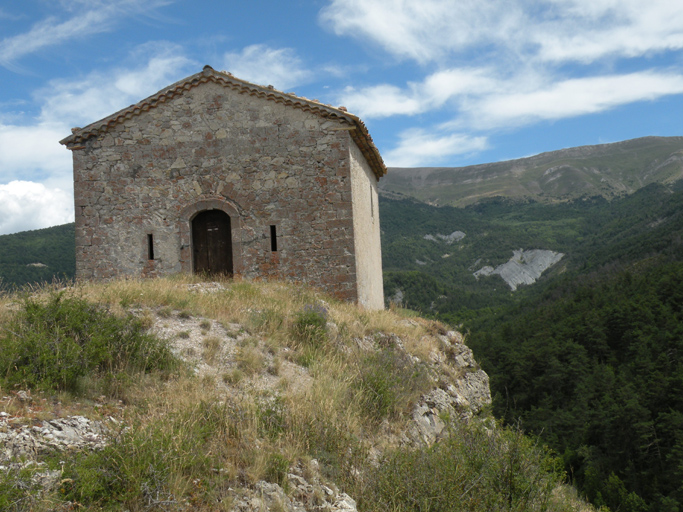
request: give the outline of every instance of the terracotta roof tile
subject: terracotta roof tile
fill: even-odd
[[[206,65],[202,72],[192,75],[169,86],[149,97],[85,127],[72,129],[72,134],[59,142],[71,150],[80,147],[87,140],[105,133],[113,126],[161,104],[203,83],[211,81],[240,92],[311,112],[324,117],[344,121],[351,125],[350,135],[361,151],[378,179],[387,173],[386,166],[365,125],[360,118],[348,112],[345,107],[334,107],[290,93],[280,91],[271,86],[262,86],[239,79],[224,71],[220,72]]]

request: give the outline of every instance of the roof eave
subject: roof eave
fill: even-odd
[[[71,150],[83,148],[86,141],[107,132],[113,126],[169,100],[202,83],[213,81],[228,87],[236,88],[241,92],[259,96],[271,101],[275,101],[316,113],[325,117],[334,118],[345,121],[355,127],[351,132],[351,136],[367,160],[378,180],[386,174],[386,167],[364,123],[356,116],[341,109],[289,93],[279,91],[270,86],[262,86],[239,79],[226,72],[219,72],[206,65],[202,71],[177,82],[138,102],[84,127],[72,129],[72,134],[61,140],[60,144],[64,145]]]

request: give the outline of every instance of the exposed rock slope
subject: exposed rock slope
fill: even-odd
[[[510,287],[512,291],[516,290],[518,286],[533,284],[542,274],[546,270],[561,260],[564,254],[548,250],[524,250],[520,249],[513,251],[513,257],[507,262],[494,268],[490,266],[485,266],[472,274],[477,278],[484,276],[499,275]]]

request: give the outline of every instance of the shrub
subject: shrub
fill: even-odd
[[[361,401],[362,407],[368,416],[375,420],[381,420],[388,417],[396,417],[404,410],[412,406],[419,396],[431,387],[429,376],[423,366],[414,363],[407,354],[392,348],[386,348],[371,354],[359,360],[359,378],[355,381],[357,389],[362,390]]]
[[[180,508],[184,498],[190,497],[193,485],[201,474],[207,480],[215,473],[211,469],[219,465],[226,445],[226,439],[230,440],[235,431],[229,423],[228,409],[224,406],[201,401],[192,407],[184,407],[177,411],[173,411],[161,421],[145,425],[135,424],[121,431],[108,446],[98,452],[80,453],[69,459],[64,467],[59,493],[66,499],[74,503],[98,509],[103,505],[108,509],[161,510],[163,504],[173,510]],[[210,487],[216,482],[204,481],[204,485]],[[203,499],[210,497],[210,492],[206,492]]]
[[[4,385],[78,392],[81,378],[97,373],[102,376],[170,369],[175,366],[176,361],[165,344],[145,331],[140,320],[131,315],[120,317],[116,316],[103,307],[60,292],[51,294],[45,304],[34,298],[24,298],[22,308],[0,336],[0,380]]]
[[[371,474],[368,491],[363,498],[364,509],[372,511],[389,510],[397,512],[435,512],[466,511],[477,512],[500,511],[531,512],[548,510],[552,492],[564,476],[558,471],[558,461],[517,429],[487,428],[482,424],[462,425],[451,424],[450,436],[431,447],[412,450],[399,449],[388,455],[387,459]]]
[[[293,324],[292,331],[293,337],[298,341],[311,346],[321,346],[327,339],[327,322],[328,312],[324,307],[307,304],[304,309],[296,314]]]

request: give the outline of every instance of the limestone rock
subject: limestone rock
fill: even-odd
[[[561,260],[564,254],[548,250],[524,250],[520,249],[513,251],[513,257],[506,263],[494,268],[490,266],[485,266],[472,274],[478,279],[480,276],[500,275],[514,292],[518,286],[524,284],[529,285],[534,283],[542,274],[546,270]]]
[[[233,512],[259,512],[263,510],[281,510],[287,512],[357,512],[355,500],[345,493],[339,491],[332,485],[326,485],[320,482],[320,476],[317,471],[317,464],[314,459],[308,469],[308,473],[313,472],[308,481],[303,477],[304,469],[300,464],[291,468],[292,472],[287,475],[288,484],[291,491],[287,495],[280,485],[259,480],[252,488],[239,489],[233,502]]]

